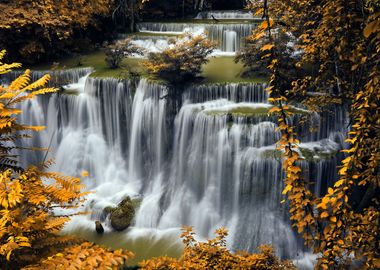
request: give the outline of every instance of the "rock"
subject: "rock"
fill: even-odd
[[[128,197],[126,198],[120,202],[117,207],[112,209],[109,217],[111,222],[111,226],[116,230],[118,231],[122,231],[126,229],[130,226],[135,214],[135,209],[133,201]]]
[[[115,208],[111,206],[108,206],[104,208],[101,214],[100,219],[101,221],[105,221],[106,219],[111,213]]]
[[[104,229],[100,221],[96,221],[95,224],[96,231],[98,234],[102,234],[104,233]]]

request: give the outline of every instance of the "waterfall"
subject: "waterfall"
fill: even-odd
[[[222,42],[223,46],[222,50],[228,52],[233,52],[237,51],[238,45],[238,41],[237,32],[229,30],[225,30],[223,34],[223,40]]]
[[[244,43],[244,38],[250,35],[253,29],[256,28],[257,24],[252,22],[244,23],[223,23],[223,22],[214,24],[212,23],[180,23],[182,22],[174,23],[142,22],[137,25],[138,31],[143,33],[160,34],[182,34],[186,32],[195,33],[206,33],[209,39],[216,42],[218,46],[218,48],[224,52],[238,52]]]
[[[218,10],[214,10],[212,11],[207,11],[199,12],[195,18],[196,19],[217,19],[221,20],[232,19],[247,19],[245,20],[252,19],[256,19],[253,14],[253,13],[249,11],[233,10],[224,10],[216,11]]]
[[[81,84],[77,75],[71,74],[70,84],[82,85],[76,94],[59,93],[40,97],[22,104],[21,122],[48,126],[46,130],[33,136],[32,140],[23,142],[25,146],[50,146],[48,158],[55,157],[56,164],[49,169],[76,176],[86,169],[91,175],[83,180],[88,189],[95,191],[88,196],[87,208],[93,211],[92,215],[78,217],[67,227],[68,231],[81,225],[92,231],[94,220],[100,217],[103,207],[116,205],[126,196],[142,199],[132,228],[124,234],[136,237],[147,230],[158,238],[165,235],[178,233],[178,228],[184,225],[194,226],[201,238],[210,238],[217,227],[225,226],[230,232],[228,241],[230,249],[253,251],[260,244],[272,244],[282,258],[297,258],[297,254],[302,257],[304,249],[302,242],[293,230],[289,221],[287,205],[282,205],[283,176],[280,153],[276,149],[276,143],[280,137],[277,127],[277,119],[273,116],[268,116],[267,111],[271,106],[268,102],[264,84],[248,83],[194,85],[187,88],[183,95],[183,105],[175,116],[166,100],[162,98],[170,90],[162,85],[142,79],[136,85],[132,82],[113,79],[98,79],[87,77],[87,73],[83,73]],[[300,108],[290,120],[296,124],[308,115],[317,132],[297,126],[297,131],[302,139],[301,150],[306,159],[302,164],[307,177],[316,182],[313,191],[319,195],[324,193],[328,184],[333,184],[337,177],[335,169],[343,157],[338,151],[344,147],[343,136],[347,129],[346,109],[337,106],[321,114],[312,113]],[[25,165],[42,159],[44,155],[23,154],[20,161]],[[111,228],[105,223],[106,232]]]

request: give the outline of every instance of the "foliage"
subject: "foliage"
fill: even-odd
[[[11,152],[18,148],[11,144],[19,139],[29,136],[24,132],[33,131],[37,131],[43,129],[43,127],[35,126],[27,126],[18,123],[15,116],[19,115],[22,111],[14,107],[24,100],[30,99],[38,95],[57,91],[53,88],[47,88],[39,89],[47,83],[50,77],[49,74],[30,84],[30,70],[26,70],[24,74],[6,87],[0,85],[0,100],[1,104],[0,109],[1,109],[0,118],[0,170],[9,169],[19,169],[17,166],[16,156]],[[5,51],[0,51],[0,74],[5,74],[9,72],[14,68],[18,68],[22,66],[18,63],[10,64],[4,64],[2,60],[5,55]]]
[[[79,178],[65,176],[58,173],[41,171],[52,163],[48,162],[38,167],[34,166],[24,169],[15,166],[16,161],[12,151],[16,148],[11,146],[20,138],[25,137],[21,132],[32,131],[38,131],[44,128],[37,126],[28,126],[18,123],[16,116],[23,112],[15,107],[21,102],[32,99],[37,95],[55,92],[55,88],[43,88],[49,80],[49,74],[30,84],[30,71],[28,70],[7,86],[0,86],[0,144],[1,160],[0,185],[0,263],[1,269],[19,269],[24,266],[30,269],[66,269],[69,264],[71,269],[115,269],[131,256],[131,253],[118,251],[112,252],[98,246],[85,242],[78,246],[81,241],[73,238],[60,236],[59,232],[72,215],[81,214],[74,210],[83,202],[83,197],[86,193],[82,191],[83,187]],[[20,64],[6,64],[0,63],[0,74],[8,73]],[[6,52],[1,51],[0,60]],[[30,266],[36,262],[39,266]]]
[[[202,65],[208,62],[208,56],[212,53],[215,48],[215,44],[208,40],[205,35],[192,36],[188,34],[177,40],[172,40],[171,46],[161,52],[151,53],[148,56],[148,60],[143,63],[149,73],[153,74],[167,81],[173,85],[177,85],[195,78],[201,73]]]
[[[78,48],[80,44],[76,44],[73,38],[75,36],[78,43],[85,43],[92,44],[87,39],[89,35],[84,33],[84,29],[90,28],[95,29],[100,26],[101,22],[100,18],[109,17],[112,9],[113,0],[68,0],[64,1],[58,0],[13,0],[0,3],[0,12],[3,18],[0,23],[0,47],[6,48],[14,57],[31,62],[39,59],[46,55],[50,55],[56,52],[63,52],[69,47]]]
[[[380,184],[379,167],[380,132],[379,87],[379,62],[380,40],[379,5],[378,1],[318,1],[306,0],[266,1],[260,3],[253,3],[248,6],[262,14],[264,21],[254,35],[257,40],[267,37],[269,41],[260,49],[267,52],[270,60],[269,68],[271,77],[268,89],[271,95],[270,101],[276,105],[270,112],[278,115],[282,137],[278,144],[278,148],[283,151],[283,167],[286,172],[284,193],[290,202],[290,214],[295,226],[315,253],[321,253],[316,269],[346,269],[351,262],[351,256],[363,263],[362,267],[368,269],[380,268],[379,251],[379,202],[377,196]],[[340,177],[333,187],[329,187],[325,195],[320,198],[313,195],[310,189],[311,183],[303,177],[302,169],[299,164],[302,160],[297,151],[299,142],[293,128],[289,123],[289,103],[294,99],[300,101],[311,109],[320,110],[327,105],[344,103],[350,106],[349,113],[352,125],[346,142],[351,145],[349,149],[344,151],[347,155],[339,170]],[[282,74],[289,69],[288,59],[282,57],[282,49],[275,44],[273,35],[274,31],[285,33],[289,31],[295,35],[297,42],[295,46],[302,51],[302,58],[292,62],[293,69],[302,69],[303,72],[296,72],[290,80],[283,80]],[[324,94],[317,97],[308,94],[316,91]]]
[[[237,54],[235,58],[236,63],[240,61],[245,65],[243,66],[249,69],[245,72],[247,77],[253,75],[258,76],[269,75],[269,71],[267,67],[270,65],[270,55],[264,46],[269,43],[269,38],[266,34],[265,38],[264,36],[249,35],[246,39],[246,44],[244,48],[239,52]],[[290,77],[291,79],[294,75],[289,74],[289,72],[294,72],[294,69],[292,69],[292,64],[297,58],[297,54],[294,49],[293,45],[292,35],[288,33],[284,33],[280,32],[273,38],[273,42],[278,50],[282,52],[282,57],[283,59],[287,58],[287,61],[284,61],[284,63],[288,63],[288,72],[282,75],[285,80]]]
[[[275,256],[271,247],[267,246],[261,246],[259,254],[238,253],[234,254],[229,251],[226,246],[226,236],[228,235],[227,230],[223,228],[216,230],[216,237],[206,242],[200,242],[196,241],[194,232],[193,232],[191,227],[185,227],[184,226],[182,236],[185,247],[181,258],[177,259],[166,257],[154,258],[150,260],[144,261],[140,264],[141,268],[145,270],[176,269],[250,269],[265,270],[296,269],[289,261],[281,261]]]
[[[131,39],[126,39],[124,40],[118,41],[115,43],[107,46],[105,50],[105,54],[106,56],[105,60],[108,66],[112,69],[114,69],[119,68],[121,63],[124,58],[130,56],[134,54],[141,55],[143,54],[143,50],[139,47],[133,44],[132,45]]]
[[[128,20],[130,24],[129,29],[132,33],[133,32],[135,31],[135,23],[139,18],[139,14],[141,10],[142,10],[144,6],[149,0],[114,0],[115,2],[115,7],[112,13],[112,17],[116,25],[125,27],[125,26]]]

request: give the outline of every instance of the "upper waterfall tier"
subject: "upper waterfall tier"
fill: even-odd
[[[234,19],[255,19],[255,18],[252,12],[248,11],[238,10],[215,10],[213,11],[205,11],[199,12],[195,18],[198,19],[215,19],[219,20]]]
[[[199,23],[195,22],[169,22],[165,23],[153,22],[144,22],[138,24],[138,31],[140,32],[154,34],[182,34],[186,32],[197,34],[205,33],[210,39],[218,44],[218,48],[223,52],[233,53],[240,50],[244,43],[244,38],[251,34],[252,30],[258,26],[255,22],[239,23],[226,23],[222,22],[218,23]]]

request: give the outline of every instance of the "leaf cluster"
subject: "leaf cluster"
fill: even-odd
[[[112,69],[114,69],[119,68],[124,58],[134,55],[143,55],[144,51],[143,49],[133,44],[131,39],[124,39],[126,40],[121,40],[116,42],[113,44],[107,46],[105,50],[105,54],[106,56],[105,60],[108,66]]]
[[[178,259],[164,257],[154,258],[150,260],[144,261],[140,264],[141,268],[145,270],[182,269],[240,269],[275,270],[286,270],[297,269],[288,261],[282,261],[275,256],[273,250],[270,246],[261,246],[259,249],[260,252],[256,254],[250,254],[245,252],[231,253],[226,246],[226,237],[228,234],[227,230],[223,228],[216,230],[216,237],[206,242],[199,242],[195,239],[195,235],[191,227],[185,227],[184,226],[182,236],[185,247],[182,256]]]
[[[13,153],[18,139],[31,136],[22,132],[38,131],[44,128],[39,126],[27,126],[19,123],[17,117],[22,111],[17,108],[17,104],[33,99],[37,95],[56,92],[55,88],[44,88],[50,78],[48,74],[34,82],[30,83],[30,71],[28,70],[6,86],[0,86],[0,152],[1,156],[0,165],[0,268],[13,270],[22,268],[31,269],[116,269],[132,256],[130,252],[118,251],[114,252],[81,240],[63,236],[59,234],[65,223],[74,215],[82,214],[75,209],[84,202],[83,196],[87,195],[79,178],[65,176],[59,173],[44,172],[52,162],[48,161],[38,166],[31,166],[26,169],[17,166],[17,157]],[[1,62],[5,52],[1,51],[0,56],[0,74],[4,74],[21,65],[18,64],[6,64]]]
[[[190,34],[187,34],[178,40],[172,40],[171,46],[161,52],[150,53],[148,56],[148,60],[143,63],[149,73],[158,76],[158,77],[167,81],[172,85],[176,85],[184,83],[194,79],[201,73],[202,66],[208,62],[208,56],[212,53],[215,48],[215,44],[212,42],[204,35],[191,36]]]
[[[268,90],[271,96],[270,100],[275,106],[270,112],[279,116],[279,129],[282,135],[277,147],[283,151],[283,167],[286,173],[284,194],[288,199],[290,206],[290,215],[295,227],[315,253],[321,254],[316,269],[347,269],[352,263],[352,258],[363,263],[361,267],[365,269],[376,269],[380,267],[379,252],[379,224],[380,210],[378,197],[380,185],[379,163],[380,159],[380,146],[378,138],[380,134],[379,84],[380,18],[379,5],[377,1],[329,1],[295,0],[280,1],[274,0],[249,5],[263,15],[264,21],[256,34],[257,39],[269,38],[269,44],[264,45],[261,49],[267,51],[270,62],[270,84]],[[311,191],[313,187],[309,180],[305,178],[300,165],[302,158],[297,152],[299,140],[288,118],[289,112],[288,104],[295,100],[312,110],[318,111],[334,104],[344,104],[348,106],[351,125],[346,141],[351,147],[343,151],[346,156],[338,171],[339,178],[333,187],[329,187],[321,197],[315,196]],[[295,47],[302,52],[300,58],[295,62],[294,69],[302,69],[304,72],[295,72],[291,80],[284,80],[283,74],[289,71],[285,68],[288,59],[282,55],[281,46],[276,46],[274,32],[292,32],[296,39]]]

